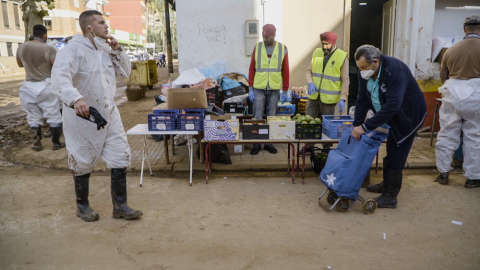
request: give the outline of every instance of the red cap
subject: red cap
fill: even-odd
[[[337,34],[334,34],[336,33],[329,31],[331,32],[325,32],[320,34],[320,38],[322,41],[326,41],[329,44],[334,45],[336,43],[337,39]]]
[[[263,29],[262,36],[268,37],[273,36],[275,36],[276,32],[276,29],[274,25],[272,24],[267,24],[263,26]]]

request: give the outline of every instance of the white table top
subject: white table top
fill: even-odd
[[[137,124],[136,126],[127,131],[127,135],[180,135],[198,135],[199,131],[181,131],[177,130],[171,131],[149,131],[148,128],[148,124]]]

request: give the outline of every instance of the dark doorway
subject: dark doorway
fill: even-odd
[[[350,64],[350,80],[348,104],[348,109],[353,106],[355,106],[355,102],[357,98],[358,90],[358,69],[354,57],[356,49],[362,45],[369,44],[381,49],[382,49],[382,36],[383,14],[384,3],[388,2],[388,0],[352,0],[351,24],[350,37],[349,66]]]

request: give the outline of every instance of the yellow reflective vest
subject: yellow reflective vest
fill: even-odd
[[[327,104],[334,104],[338,103],[340,99],[342,82],[341,79],[341,68],[348,54],[338,48],[334,51],[325,67],[323,71],[324,57],[324,52],[322,48],[317,48],[314,52],[312,58],[312,74],[313,82],[319,91],[314,93],[313,95],[308,95],[309,99],[317,100],[320,92],[321,102]]]
[[[256,46],[255,53],[256,51],[255,66],[256,70],[254,79],[254,83],[253,87],[259,89],[266,89],[268,85],[268,87],[273,90],[280,90],[283,81],[282,76],[282,65],[285,54],[285,46],[278,42],[277,41],[270,60],[270,62],[267,54],[265,45],[263,42],[259,42]]]

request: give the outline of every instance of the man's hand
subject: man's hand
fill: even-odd
[[[116,51],[120,49],[120,45],[119,42],[112,36],[110,34],[107,38],[107,42],[110,46],[112,49],[112,50]]]
[[[354,128],[352,132],[352,136],[358,141],[360,140],[361,135],[365,133],[364,128],[363,130],[362,126],[358,126]]]
[[[88,118],[90,114],[89,113],[89,106],[85,103],[83,99],[79,99],[74,105],[74,108],[77,115],[84,116],[82,117]]]

